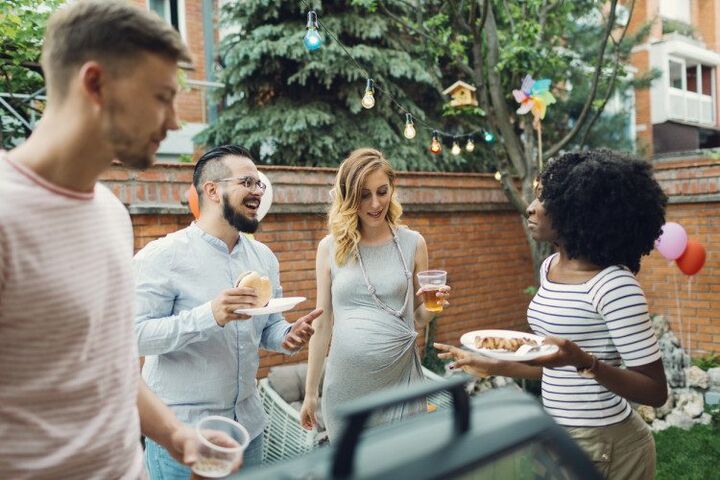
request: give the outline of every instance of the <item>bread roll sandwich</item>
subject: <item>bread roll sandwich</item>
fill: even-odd
[[[236,286],[239,287],[253,288],[257,295],[257,299],[253,307],[254,308],[263,307],[267,305],[272,296],[272,286],[271,282],[267,276],[260,276],[257,272],[251,271],[253,272],[247,272],[241,276],[241,278],[236,282]]]

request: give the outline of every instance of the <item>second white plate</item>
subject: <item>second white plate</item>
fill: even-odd
[[[489,329],[485,330],[478,330],[467,332],[461,336],[460,341],[464,347],[486,356],[496,358],[501,360],[522,361],[532,360],[544,356],[552,354],[558,351],[558,347],[551,344],[541,345],[539,349],[525,354],[520,354],[505,350],[500,350],[481,348],[476,348],[474,340],[476,336],[487,337],[514,338],[530,338],[542,344],[543,337],[525,332],[506,330],[498,330]]]
[[[257,315],[265,315],[283,312],[292,309],[300,303],[306,300],[306,297],[285,297],[281,298],[272,298],[266,306],[264,307],[245,309],[239,309],[234,312],[236,313],[254,316]]]

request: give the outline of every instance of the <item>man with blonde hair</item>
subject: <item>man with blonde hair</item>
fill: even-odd
[[[179,128],[174,105],[178,61],[191,61],[178,33],[156,15],[123,1],[81,0],[61,8],[49,19],[41,61],[46,78],[48,101],[43,117],[31,137],[15,150],[0,153],[0,437],[0,477],[16,479],[57,479],[61,478],[134,479],[144,477],[140,442],[141,432],[169,450],[176,459],[190,465],[196,456],[195,432],[181,423],[139,378],[136,341],[133,330],[133,289],[130,263],[133,252],[133,232],[127,210],[111,192],[96,181],[115,158],[130,167],[144,168],[152,164],[156,150],[168,131]]]

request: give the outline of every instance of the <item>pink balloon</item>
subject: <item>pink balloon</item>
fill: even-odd
[[[677,223],[672,222],[668,222],[663,225],[661,234],[655,242],[655,247],[662,256],[668,260],[675,260],[683,254],[687,246],[688,240],[687,234],[683,227]]]

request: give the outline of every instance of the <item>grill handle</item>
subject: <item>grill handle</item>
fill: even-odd
[[[332,472],[332,478],[345,478],[350,476],[354,468],[354,454],[360,436],[368,418],[373,412],[399,404],[421,399],[433,394],[447,390],[452,395],[453,403],[454,430],[457,435],[465,434],[469,429],[469,418],[470,412],[469,397],[464,387],[472,378],[465,374],[458,374],[449,380],[441,382],[421,383],[414,385],[409,389],[399,388],[380,392],[348,402],[338,409],[338,415],[344,418],[345,426],[334,453]]]

